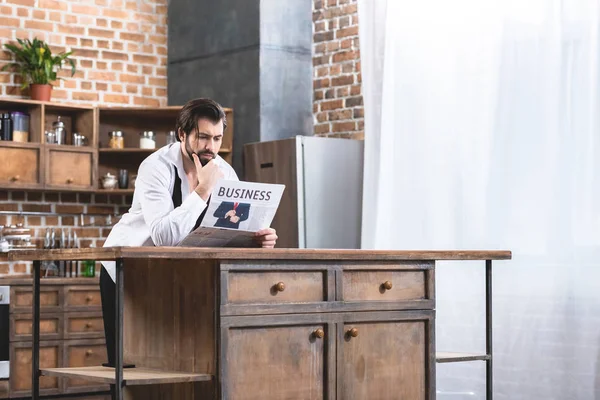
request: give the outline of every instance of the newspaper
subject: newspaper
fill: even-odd
[[[186,247],[255,247],[254,234],[259,230],[270,227],[280,202],[285,186],[278,184],[268,184],[226,180],[219,180],[211,196],[208,207],[200,226],[180,242],[177,246]]]

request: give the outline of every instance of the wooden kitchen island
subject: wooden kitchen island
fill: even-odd
[[[33,376],[34,400],[40,375],[75,378],[116,385],[117,399],[274,399],[401,399],[414,400],[435,398],[435,299],[434,276],[435,260],[485,260],[490,272],[492,260],[511,259],[509,251],[398,251],[267,249],[226,249],[143,247],[113,248],[22,251],[9,254],[11,260],[34,260],[34,332]],[[41,260],[88,260],[117,260],[117,350],[117,368],[94,367],[39,369],[39,268]],[[490,329],[488,354],[476,357],[451,354],[453,360],[486,360],[491,375],[491,333]],[[123,362],[135,364],[136,368],[122,369]]]

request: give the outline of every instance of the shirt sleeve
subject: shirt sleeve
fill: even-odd
[[[142,163],[136,181],[136,190],[139,190],[140,200],[143,217],[150,230],[151,239],[156,246],[175,246],[191,232],[198,218],[206,207],[206,203],[195,191],[191,192],[179,207],[174,208],[170,187],[171,179],[170,172],[161,166]]]

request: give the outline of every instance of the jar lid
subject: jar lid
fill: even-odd
[[[144,137],[145,138],[154,138],[155,136],[154,132],[152,131],[145,131],[141,133],[140,132],[140,136]]]
[[[58,127],[60,128],[65,126],[64,122],[62,121],[60,116],[58,116],[57,119],[57,121],[53,122],[52,126],[54,127]]]
[[[110,131],[109,134],[109,136],[114,137],[122,137],[123,135],[122,131]]]
[[[11,112],[11,115],[14,116],[29,116],[29,114],[22,112],[18,111],[15,111]]]

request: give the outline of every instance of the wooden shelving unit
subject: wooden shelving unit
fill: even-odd
[[[95,107],[16,99],[0,99],[0,112],[20,111],[30,115],[30,134],[28,143],[0,141],[0,189],[72,191],[114,194],[132,194],[134,189],[130,184],[127,189],[103,190],[100,181],[107,172],[117,176],[120,169],[126,169],[129,174],[129,181],[135,175],[141,162],[148,156],[166,144],[167,133],[175,129],[176,119],[182,106],[173,106],[157,108]],[[65,145],[46,144],[44,132],[52,129],[52,123],[60,116],[66,127],[68,135]],[[233,110],[225,108],[228,126],[224,135],[222,148],[219,153],[227,162],[231,163],[233,143]],[[156,133],[156,149],[139,149],[139,133],[150,130]],[[118,130],[124,133],[125,149],[113,149],[108,147],[109,131]],[[85,135],[88,140],[88,146],[72,146],[72,134],[75,132]]]

